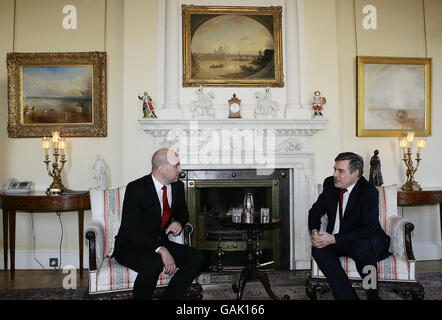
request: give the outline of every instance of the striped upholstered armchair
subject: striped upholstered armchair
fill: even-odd
[[[391,238],[390,251],[392,255],[378,263],[378,279],[383,285],[392,287],[395,292],[407,297],[414,299],[423,299],[424,295],[424,290],[421,284],[417,281],[416,274],[416,263],[412,248],[411,233],[414,229],[414,225],[409,221],[398,215],[397,210],[397,185],[377,187],[379,194],[379,217],[381,225],[384,230]],[[312,262],[311,275],[307,281],[306,292],[307,296],[313,300],[317,299],[316,292],[325,293],[330,290],[329,286],[323,274],[312,257]],[[355,262],[350,257],[340,257],[341,264],[349,278],[356,287],[361,285],[362,281],[356,268]],[[321,224],[321,230],[325,230],[327,221],[325,217]]]
[[[121,214],[126,187],[124,186],[119,188],[111,189],[98,188],[90,189],[90,197],[92,216],[91,222],[85,232],[87,238],[89,242],[89,298],[94,299],[103,299],[126,298],[131,297],[133,285],[137,275],[136,272],[118,263],[112,255],[114,247],[114,238],[118,232],[121,221]],[[170,235],[169,240],[183,244],[190,245],[190,235],[193,230],[192,225],[187,224],[180,235],[176,236]],[[200,284],[194,282],[186,294],[186,298],[193,299],[202,299],[202,288]],[[166,287],[172,277],[162,272],[157,282],[157,289],[154,293],[154,297],[160,293],[164,287]]]

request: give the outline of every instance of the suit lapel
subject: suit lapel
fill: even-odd
[[[328,223],[329,233],[332,233],[335,223],[337,216],[338,205],[339,199],[339,195],[340,189],[335,187],[333,187],[332,195],[331,200],[332,200],[330,210],[330,212],[328,212],[328,217],[329,221]]]
[[[147,177],[147,194],[153,197],[154,204],[154,208],[155,214],[161,217],[161,205],[159,201],[158,194],[155,188],[154,182],[153,182],[151,174],[150,173]]]
[[[351,215],[351,213],[355,204],[358,201],[360,193],[360,187],[362,180],[363,177],[361,177],[357,182],[352,191],[350,194],[344,213],[343,221],[349,215],[347,214]]]
[[[172,216],[173,216],[174,209],[176,204],[177,192],[177,188],[178,184],[177,183],[173,183],[171,184],[172,190],[171,189],[172,193],[172,204],[171,202]]]

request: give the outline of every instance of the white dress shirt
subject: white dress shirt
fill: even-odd
[[[344,218],[344,216],[345,210],[347,205],[350,194],[356,183],[347,188],[347,192],[344,193],[343,196],[342,213]],[[334,228],[332,234],[336,234],[339,233],[340,226],[340,222],[339,215],[340,217],[339,208],[339,200],[338,202],[336,216]]]
[[[152,178],[157,195],[160,203],[161,209],[161,217],[163,214],[163,189],[162,191],[163,184],[162,184],[155,178],[153,174],[152,173]],[[167,190],[167,197],[169,205],[170,208],[172,204],[172,189],[170,184],[168,184],[167,186],[166,184]],[[157,253],[158,253],[162,246],[160,246],[154,251]]]

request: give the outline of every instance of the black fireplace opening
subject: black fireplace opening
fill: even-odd
[[[279,227],[259,233],[258,243],[261,254],[259,261],[263,268],[280,269],[288,270],[290,265],[290,224],[289,209],[290,205],[289,196],[290,192],[289,169],[276,169],[264,174],[252,169],[245,170],[185,170],[182,179],[185,184],[190,220],[194,228],[191,241],[193,246],[203,251],[206,257],[206,269],[212,269],[221,263],[224,270],[241,268],[247,263],[247,230],[231,224],[233,208],[242,208],[245,193],[252,193],[254,202],[255,219],[259,219],[260,208],[269,208],[271,218],[278,218],[281,222]],[[220,261],[220,247],[223,254]]]

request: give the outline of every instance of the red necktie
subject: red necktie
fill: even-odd
[[[163,193],[163,212],[161,222],[161,228],[165,227],[164,226],[170,218],[171,216],[171,208],[170,208],[167,196],[167,187],[165,186],[162,187]]]
[[[339,216],[340,220],[340,228],[341,228],[343,217],[343,194],[349,190],[346,189],[342,189],[340,193],[339,200],[339,210],[340,218]]]

